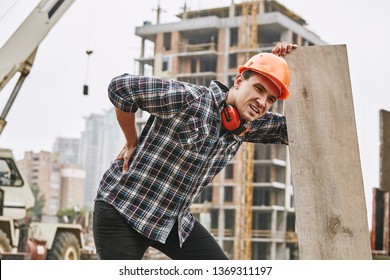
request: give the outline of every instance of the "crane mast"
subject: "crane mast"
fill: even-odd
[[[241,161],[241,169],[243,174],[238,194],[239,200],[237,209],[236,226],[237,232],[235,246],[235,259],[252,259],[252,224],[253,186],[254,162],[254,143],[245,142],[240,151]],[[240,59],[240,64],[244,64],[250,57],[257,53],[258,45],[258,22],[257,20],[259,8],[259,0],[251,0],[251,4],[247,0],[242,0],[242,20],[240,30],[239,46],[242,51]]]
[[[25,79],[30,72],[32,66],[39,46],[51,29],[58,21],[73,3],[76,0],[42,0],[29,15],[8,40],[0,49],[0,92],[17,72],[21,72],[19,78],[0,116],[0,135],[6,124],[6,118],[10,109],[22,86]]]

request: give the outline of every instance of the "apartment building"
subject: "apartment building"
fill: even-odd
[[[36,152],[26,151],[23,159],[18,161],[17,163],[21,171],[30,185],[38,188],[40,192],[45,198],[45,204],[43,210],[43,214],[47,217],[52,217],[56,216],[58,210],[77,207],[82,209],[84,200],[85,172],[81,165],[75,164],[62,164],[60,161],[60,154],[46,151]]]
[[[175,79],[186,82],[208,86],[212,80],[218,80],[230,87],[237,73],[237,67],[244,62],[243,58],[249,53],[270,52],[278,41],[289,41],[302,46],[326,44],[318,36],[306,28],[306,21],[291,10],[275,1],[256,1],[257,9],[253,17],[242,3],[233,3],[229,6],[203,10],[189,11],[185,9],[178,16],[179,22],[153,24],[146,22],[141,26],[137,27],[135,32],[141,39],[141,56],[137,58],[139,74],[146,74],[168,79]],[[296,259],[298,255],[292,187],[287,147],[280,145],[269,145],[255,144],[254,155],[252,222],[252,228],[250,232],[251,259]],[[215,179],[198,198],[192,210],[200,220],[214,235],[216,239],[231,259],[243,259],[242,229],[245,219],[242,210],[243,206],[242,199],[242,153],[239,152],[233,160]],[[248,31],[255,31],[256,44],[246,44],[243,40]],[[283,101],[278,101],[271,110],[283,113]],[[151,45],[154,50],[153,54],[148,56],[148,49]]]
[[[93,209],[93,201],[95,197],[98,184],[102,174],[101,152],[102,148],[103,131],[104,119],[104,115],[100,114],[92,114],[85,118],[85,128],[81,135],[80,146],[80,162],[85,169],[86,173],[86,177],[84,199],[84,206],[89,209]]]
[[[53,151],[54,153],[58,153],[60,157],[59,159],[61,163],[71,163],[75,164],[79,163],[79,158],[80,140],[79,138],[57,137],[53,145]]]
[[[47,215],[55,215],[60,208],[60,193],[61,171],[59,159],[59,154],[54,154],[50,152],[44,151],[37,153],[30,151],[26,151],[23,159],[17,162],[21,172],[25,175],[26,179],[31,186],[37,186],[42,194],[45,196],[45,205],[42,212]]]
[[[66,163],[61,165],[61,181],[60,204],[60,209],[70,209],[68,208],[77,209],[82,209],[84,206],[84,197],[85,185],[86,173],[84,169],[81,165],[77,164]]]
[[[85,118],[85,128],[81,135],[79,155],[80,161],[86,172],[86,184],[84,196],[84,206],[88,209],[93,209],[93,205],[99,184],[104,172],[109,166],[110,162],[117,156],[125,143],[125,139],[116,118],[114,109],[113,107],[100,114],[92,114]],[[143,117],[137,120],[139,128],[143,127],[139,122],[144,121]]]

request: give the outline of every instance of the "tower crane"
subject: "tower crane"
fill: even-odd
[[[241,149],[241,168],[243,176],[241,182],[241,186],[239,190],[239,202],[236,215],[236,230],[237,228],[235,247],[235,259],[252,259],[252,225],[253,185],[254,163],[254,143],[246,142]],[[259,0],[251,0],[251,4],[247,0],[242,0],[242,18],[239,43],[239,46],[242,51],[240,64],[244,64],[250,57],[256,53],[258,45],[258,26],[257,19],[259,7]]]

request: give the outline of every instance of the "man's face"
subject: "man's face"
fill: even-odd
[[[234,96],[233,104],[232,105],[236,107],[241,117],[242,118],[248,121],[252,121],[260,117],[266,113],[277,99],[280,93],[278,87],[266,77],[260,74],[255,74],[257,75],[253,75],[248,79],[244,79],[241,74],[237,76],[235,82],[234,86],[236,89]]]

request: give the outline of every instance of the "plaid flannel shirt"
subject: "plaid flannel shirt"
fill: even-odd
[[[268,111],[263,117],[252,122],[250,131],[242,138],[231,133],[221,133],[221,112],[228,88],[217,81],[211,82],[210,88],[181,82],[124,74],[113,79],[109,86],[109,98],[114,106],[125,112],[135,112],[139,109],[149,112],[151,116],[138,139],[138,146],[130,160],[128,172],[122,174],[123,160],[114,160],[104,174],[98,189],[96,200],[104,201],[114,206],[135,230],[148,238],[164,243],[177,220],[181,247],[194,226],[194,218],[190,212],[190,207],[199,194],[235,155],[243,141],[262,143],[271,143],[288,144],[285,117]]]

